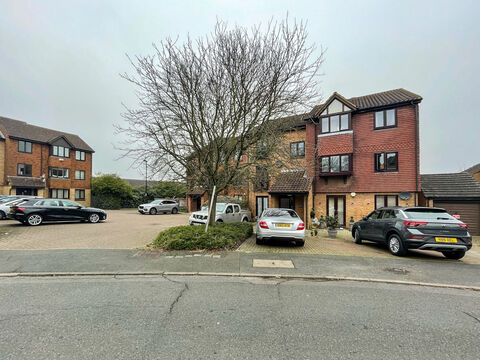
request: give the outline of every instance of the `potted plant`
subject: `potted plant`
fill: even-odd
[[[325,220],[322,214],[319,221],[320,225],[320,229],[324,229],[325,227]]]
[[[350,229],[351,232],[353,227],[353,226],[355,222],[353,216],[351,216],[350,219],[349,223]]]
[[[337,234],[337,229],[339,225],[338,219],[337,216],[326,216],[326,224],[328,231],[328,236],[331,238],[336,238]]]

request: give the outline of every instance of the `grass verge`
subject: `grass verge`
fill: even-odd
[[[205,232],[205,226],[189,226],[191,225],[173,227],[159,233],[152,245],[153,248],[168,250],[226,250],[234,248],[253,234],[253,227],[251,223],[232,223],[228,224],[222,223],[218,223],[208,228],[208,233]]]

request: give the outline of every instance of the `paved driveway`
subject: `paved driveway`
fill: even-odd
[[[292,243],[276,242],[265,245],[256,245],[254,235],[239,246],[237,251],[246,252],[290,253],[355,256],[397,258],[391,255],[386,246],[366,241],[361,245],[355,244],[349,231],[339,231],[336,239],[329,239],[325,230],[321,230],[318,236],[307,236],[304,247],[298,247]],[[448,261],[441,253],[432,251],[418,251],[412,250],[406,258],[413,258],[418,259]],[[461,261],[465,263],[476,264],[480,264],[480,241],[475,241],[473,247]]]
[[[175,226],[188,224],[188,214],[142,215],[135,210],[115,210],[107,211],[107,222],[95,224],[85,223],[67,223],[43,224],[37,227],[25,226],[18,222],[9,220],[0,222],[0,250],[33,250],[56,249],[83,249],[90,248],[113,249],[127,249],[141,247],[148,243],[152,242],[156,235],[162,230]]]

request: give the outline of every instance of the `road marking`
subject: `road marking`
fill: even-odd
[[[199,257],[203,255],[201,254],[195,254],[192,256],[197,257]]]
[[[222,256],[218,255],[214,255],[211,257],[215,258],[219,258]]]
[[[204,257],[212,257],[212,254],[205,254]]]
[[[192,257],[192,255],[191,255],[185,255],[185,258],[189,257],[188,258]]]
[[[176,256],[174,257],[176,258],[183,258],[183,256],[178,255]]]
[[[253,267],[275,268],[294,268],[294,263],[290,260],[279,260],[259,259],[253,259]]]
[[[164,256],[167,258],[174,258],[174,256]]]

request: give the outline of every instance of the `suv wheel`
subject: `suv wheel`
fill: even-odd
[[[2,211],[0,211],[0,219],[2,220],[6,219],[6,214]]]
[[[173,208],[171,212],[173,214],[177,214],[178,213],[178,209],[177,208]]]
[[[158,214],[157,213],[157,209],[153,207],[153,208],[150,209],[149,214],[154,215]]]
[[[354,234],[354,241],[356,244],[360,244],[362,243],[362,239],[360,237],[360,232],[357,227],[357,229],[355,229]]]
[[[458,260],[464,257],[465,255],[465,251],[445,251],[441,253],[447,258],[450,259]]]
[[[390,251],[393,255],[400,256],[404,256],[407,252],[400,237],[396,234],[392,234],[388,239],[388,247]]]

